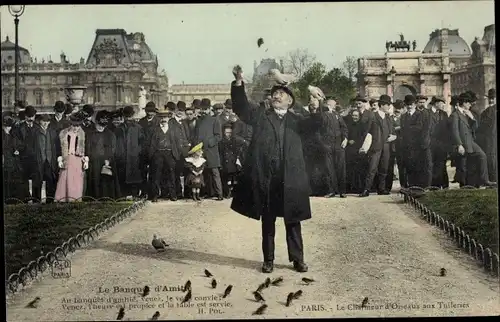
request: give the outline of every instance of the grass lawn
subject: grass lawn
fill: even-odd
[[[13,273],[17,273],[20,269],[43,254],[52,251],[70,238],[75,236],[83,230],[92,227],[121,210],[131,205],[133,202],[85,203],[79,202],[74,203],[32,204],[8,205],[4,206],[5,257],[7,278]]]
[[[448,190],[429,191],[422,197],[417,199],[422,203],[445,219],[457,225],[484,247],[489,247],[493,251],[498,253],[498,193],[497,189],[466,190],[458,189]]]

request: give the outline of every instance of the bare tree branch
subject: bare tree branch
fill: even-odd
[[[357,62],[356,58],[348,55],[343,63],[343,69],[348,77],[353,81],[355,81],[355,78],[357,66]]]
[[[289,52],[283,60],[284,68],[284,73],[291,74],[297,77],[297,78],[301,78],[306,71],[313,65],[316,60],[316,56],[309,53],[307,49],[300,48],[293,51]]]

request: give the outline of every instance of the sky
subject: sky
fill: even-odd
[[[231,69],[236,64],[240,64],[248,77],[252,75],[254,60],[258,63],[265,58],[279,58],[298,48],[306,49],[329,68],[340,67],[347,56],[361,57],[371,55],[383,55],[385,51],[385,42],[398,40],[400,32],[409,40],[417,40],[417,49],[422,50],[427,42],[432,31],[439,28],[459,29],[460,36],[469,44],[473,42],[475,37],[482,37],[484,27],[494,23],[494,1],[430,1],[406,2],[402,1],[380,2],[306,3],[184,4],[136,5],[27,6],[19,22],[19,45],[29,50],[40,62],[42,58],[58,61],[62,50],[71,62],[78,62],[81,57],[87,58],[95,37],[95,29],[125,29],[127,33],[144,32],[146,42],[158,57],[160,68],[165,70],[171,83],[225,84],[232,80]],[[5,5],[0,10],[1,27],[0,34],[3,42],[7,36],[14,42],[14,22]],[[258,48],[257,41],[262,36],[265,44]]]

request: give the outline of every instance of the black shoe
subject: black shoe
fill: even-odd
[[[262,272],[265,273],[272,273],[274,268],[273,261],[265,261],[262,266]]]
[[[155,197],[151,199],[151,202],[155,202],[154,203],[158,202],[158,198]]]
[[[172,197],[171,196],[170,201],[177,201],[178,200],[177,197]]]
[[[497,185],[497,183],[495,182],[491,182],[490,181],[486,182],[483,186],[488,187],[496,187]]]
[[[294,269],[298,272],[299,272],[303,273],[308,271],[308,266],[303,262],[294,261],[293,264]]]
[[[340,194],[339,197],[341,198],[345,198],[348,197],[344,194]]]
[[[216,200],[219,201],[221,201],[225,199],[221,196],[218,196]]]
[[[379,190],[378,195],[390,195],[390,192],[386,190],[382,190],[384,191],[380,191]]]
[[[360,195],[359,193],[359,197],[368,197],[370,193],[368,190],[364,190]]]

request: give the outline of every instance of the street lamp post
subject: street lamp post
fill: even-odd
[[[394,102],[395,92],[395,77],[397,73],[393,65],[390,71],[391,76],[392,92],[392,99]]]
[[[10,13],[14,18],[15,28],[15,103],[17,103],[19,99],[19,54],[18,33],[19,17],[24,13],[25,5],[8,5],[8,9]]]

